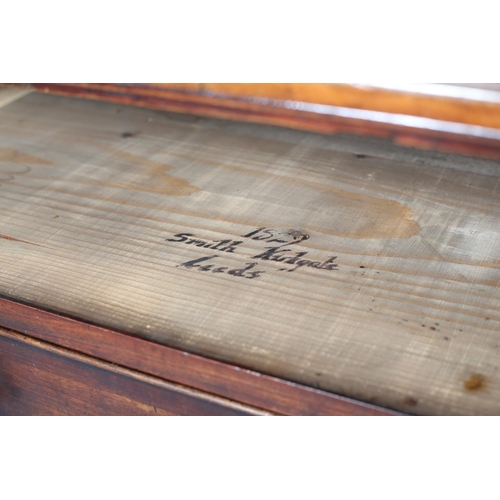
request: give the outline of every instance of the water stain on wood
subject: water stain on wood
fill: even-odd
[[[320,195],[321,199],[328,206],[333,216],[334,212],[342,224],[341,231],[333,229],[334,234],[340,236],[360,239],[387,238],[407,239],[417,235],[421,229],[420,225],[411,219],[417,215],[409,208],[395,201],[346,191],[312,182],[306,183],[315,188]],[[342,221],[342,213],[346,213],[346,220]],[[362,221],[358,224],[352,224],[352,220]]]
[[[264,170],[238,165],[224,161],[214,161],[206,158],[200,159],[195,156],[178,153],[169,152],[169,155],[205,164],[214,165],[227,171],[217,178],[228,180],[230,171],[234,172],[232,181],[234,185],[247,186],[255,182],[256,176],[265,177],[276,181],[276,191],[279,196],[280,204],[284,208],[310,210],[311,205],[321,207],[321,217],[329,222],[328,233],[337,236],[360,239],[388,238],[401,239],[411,238],[419,233],[421,229],[420,225],[413,219],[417,214],[405,205],[392,200],[344,190],[307,179],[294,177],[272,171],[272,164]],[[252,193],[252,198],[257,200],[268,201],[267,194]],[[216,190],[217,186],[207,186],[207,190]],[[300,198],[296,193],[300,190]]]
[[[147,192],[178,196],[187,196],[200,190],[185,180],[166,173],[166,171],[171,170],[173,167],[164,163],[155,161],[123,151],[113,151],[108,160],[113,163],[122,163],[125,168],[131,166],[136,167],[138,172],[142,172],[147,175],[138,181],[131,183],[127,182],[121,183],[117,182],[95,181],[88,179],[73,179],[73,181],[82,184],[112,187],[123,189],[132,189]],[[38,157],[26,154],[11,148],[0,148],[0,161],[22,164],[27,163],[45,165],[53,165],[53,163]],[[12,180],[14,175],[24,174],[30,170],[26,165],[27,170],[20,172],[9,171],[3,172],[0,168],[0,175],[5,174],[5,179],[0,177],[0,181]],[[136,134],[125,132],[124,137],[129,137]],[[100,143],[100,148],[108,149]],[[79,138],[80,142],[89,142]],[[92,141],[91,144],[97,145]]]
[[[173,167],[164,163],[151,160],[147,158],[135,155],[127,152],[117,151],[115,154],[128,164],[136,167],[142,171],[148,174],[148,177],[139,183],[131,186],[127,185],[125,187],[131,187],[138,190],[178,196],[187,196],[200,190],[183,179],[164,173]]]
[[[328,223],[319,225],[310,224],[311,230],[335,236],[359,239],[375,239],[379,238],[404,239],[412,238],[420,232],[421,227],[414,219],[417,214],[406,206],[396,201],[348,191],[302,178],[297,178],[273,171],[271,163],[265,171],[221,161],[214,161],[207,158],[200,159],[196,156],[168,151],[170,156],[196,161],[206,168],[206,164],[217,166],[226,170],[225,175],[214,176],[203,189],[217,195],[220,188],[218,184],[228,178],[229,170],[234,172],[233,185],[246,186],[254,184],[256,176],[263,176],[276,181],[276,192],[280,199],[280,204],[293,210],[309,210],[311,205],[322,206],[321,218]],[[132,190],[175,196],[188,196],[201,190],[184,179],[165,173],[175,167],[124,151],[112,150],[106,160],[109,165],[120,167],[129,172],[131,167],[136,167],[136,172],[141,174],[131,181],[118,182],[114,180],[80,178],[71,180],[77,183],[95,186]],[[270,201],[268,195],[256,192],[250,197],[266,204],[260,213],[265,213]],[[296,192],[300,188],[301,196],[297,199]],[[273,220],[268,221],[272,226]],[[241,223],[248,222],[242,219]]]
[[[483,375],[479,374],[472,374],[468,379],[464,381],[464,388],[467,390],[471,391],[475,391],[480,390],[485,388],[485,378]]]
[[[185,180],[166,173],[166,171],[171,170],[173,167],[167,164],[122,151],[114,151],[112,155],[105,160],[110,166],[122,168],[129,173],[132,166],[134,173],[140,174],[132,181],[128,175],[127,180],[122,183],[121,182],[105,180],[78,179],[72,181],[82,184],[93,185],[103,187],[109,187],[127,190],[133,190],[175,196],[188,196],[201,190]]]
[[[21,152],[15,149],[9,148],[0,148],[0,162],[8,162],[25,164],[25,163],[45,165],[52,165],[53,163],[44,159]]]

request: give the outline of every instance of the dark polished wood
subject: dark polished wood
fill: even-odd
[[[398,144],[424,149],[432,149],[493,159],[500,159],[500,101],[497,102],[498,86],[493,90],[459,88],[449,95],[438,86],[431,86],[435,93],[422,86],[423,91],[372,86],[329,84],[54,84],[40,83],[27,86],[39,91],[107,101],[117,103],[218,118],[269,124],[322,133],[348,133],[387,138]],[[476,96],[481,91],[486,97]],[[442,89],[454,88],[444,85]]]
[[[339,396],[224,363],[185,352],[149,341],[59,315],[0,297],[0,326],[21,332],[35,338],[113,363],[224,398],[274,413],[288,415],[398,415],[394,411]]]
[[[267,413],[229,401],[183,387],[167,383],[159,379],[106,363],[11,332],[0,329],[0,415],[206,415],[261,415]]]

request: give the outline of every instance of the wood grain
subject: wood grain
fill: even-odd
[[[374,416],[399,414],[393,411],[360,402],[265,375],[255,371],[209,359],[149,341],[79,321],[8,300],[0,298],[0,324],[6,327],[75,351],[127,367],[193,388],[244,403],[282,415]]]
[[[186,388],[166,383],[159,379],[109,364],[14,333],[0,327],[0,415],[148,415],[222,415],[265,415],[266,413],[252,408]]]
[[[490,158],[500,159],[500,84],[487,89],[442,85],[394,85],[302,84],[286,83],[282,84],[33,84],[29,87],[43,92],[82,97],[199,115],[277,125],[317,132],[336,133],[343,132],[389,138],[398,144],[425,149],[434,149]]]
[[[428,164],[424,153],[409,155],[406,160],[336,150],[334,145],[317,146],[317,137],[305,133],[290,140],[279,130],[262,136],[249,127],[215,127],[201,120],[178,119],[144,110],[118,108],[112,105],[30,94],[0,110],[1,147],[40,159],[43,163],[2,161],[0,173],[0,292],[4,296],[151,341],[308,386],[390,408],[420,414],[500,414],[497,340],[500,324],[497,308],[500,291],[498,169],[448,159],[438,168]]]

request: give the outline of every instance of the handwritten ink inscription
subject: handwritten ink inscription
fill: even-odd
[[[299,230],[284,230],[260,227],[240,237],[257,241],[272,245],[264,247],[264,251],[250,257],[250,259],[263,263],[270,262],[276,262],[285,267],[280,267],[277,271],[294,272],[303,267],[307,267],[325,271],[333,271],[338,270],[338,265],[335,261],[338,256],[332,256],[323,260],[316,260],[305,257],[309,255],[309,251],[295,251],[290,247],[308,239],[309,235]],[[165,241],[195,246],[218,252],[213,255],[209,255],[180,264],[175,267],[182,267],[210,273],[225,273],[232,276],[248,279],[257,278],[264,274],[267,270],[258,268],[259,262],[246,262],[243,267],[234,268],[227,265],[221,265],[220,259],[224,253],[236,253],[245,240],[206,240],[195,237],[192,233],[178,233]]]

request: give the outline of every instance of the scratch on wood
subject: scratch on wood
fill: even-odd
[[[4,234],[0,233],[0,238],[7,240],[24,243],[36,246],[48,248],[43,245],[38,244],[24,240],[15,238]]]

